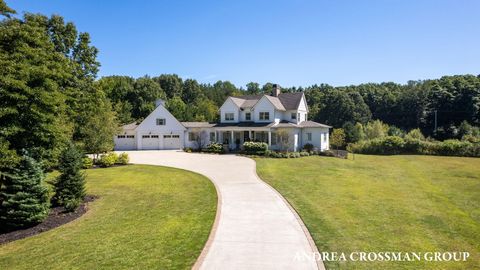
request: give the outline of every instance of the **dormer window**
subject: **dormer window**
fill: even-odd
[[[251,119],[251,114],[252,113],[249,112],[245,113],[245,119],[246,121],[250,121]]]
[[[259,120],[270,120],[269,116],[269,112],[260,112],[259,115]]]
[[[297,118],[297,114],[295,113],[291,113],[291,118],[292,120],[296,120]]]
[[[156,121],[156,125],[158,126],[167,124],[166,123],[166,119],[162,118],[157,118]]]
[[[234,113],[225,113],[225,121],[233,121],[234,119]]]

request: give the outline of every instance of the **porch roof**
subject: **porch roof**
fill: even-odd
[[[270,127],[274,125],[274,123],[269,122],[265,123],[247,122],[240,122],[238,123],[218,123],[213,127]]]
[[[268,129],[274,125],[274,123],[265,123],[245,122],[241,122],[237,123],[219,123],[214,126],[214,128],[218,128],[220,130],[245,130],[252,129],[250,130]]]

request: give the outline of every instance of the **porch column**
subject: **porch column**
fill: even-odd
[[[234,132],[232,129],[231,133],[231,137],[230,144],[233,148],[234,144]]]
[[[252,141],[253,141],[252,134],[251,130],[247,131],[249,132],[249,140]]]
[[[269,129],[268,134],[268,144],[270,150],[271,147],[271,132]]]

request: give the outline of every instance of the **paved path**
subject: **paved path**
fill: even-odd
[[[248,158],[231,155],[214,155],[186,153],[178,151],[129,151],[130,163],[160,165],[185,169],[203,174],[213,181],[220,195],[220,203],[213,233],[195,266],[201,269],[317,269],[323,269],[322,261],[318,264],[312,260],[300,260],[294,256],[306,254],[311,255],[314,250],[308,236],[305,232],[301,222],[279,194],[258,178],[255,171],[255,162]]]

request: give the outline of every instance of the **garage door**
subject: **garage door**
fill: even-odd
[[[142,149],[145,150],[158,150],[160,146],[160,140],[159,135],[142,135]]]
[[[181,147],[180,135],[172,134],[174,135],[164,135],[163,137],[164,145],[164,149],[180,149]]]
[[[133,135],[117,135],[117,137],[115,141],[115,150],[134,150],[136,149],[135,142],[135,136]]]

